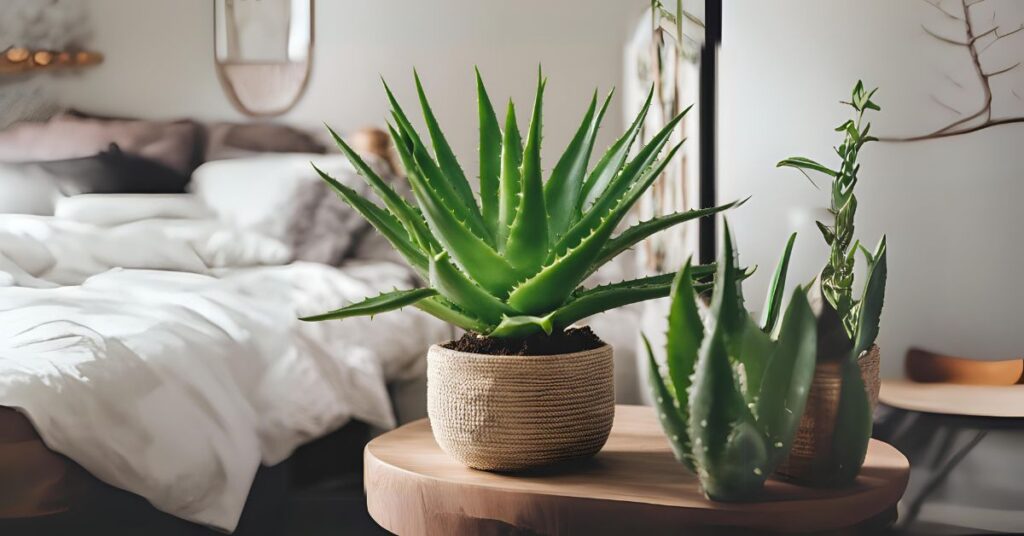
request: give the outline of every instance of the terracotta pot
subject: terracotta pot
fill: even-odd
[[[830,476],[814,468],[829,465],[821,461],[831,455],[832,438],[835,427],[841,389],[840,364],[836,361],[828,361],[817,364],[800,425],[788,457],[776,470],[776,474],[788,480],[809,485],[830,485]],[[881,383],[879,373],[880,353],[878,345],[872,345],[861,357],[858,362],[873,412],[876,407]]]
[[[428,352],[428,412],[435,440],[446,453],[461,463],[472,468],[494,471],[518,471],[593,456],[602,448],[608,438],[614,415],[613,352],[610,346],[569,354],[538,356],[499,356],[461,352],[434,345]]]

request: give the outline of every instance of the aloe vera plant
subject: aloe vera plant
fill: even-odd
[[[829,258],[812,290],[818,294],[811,299],[818,303],[819,333],[822,337],[818,360],[840,360],[842,384],[831,455],[819,457],[815,471],[826,476],[829,483],[839,485],[852,481],[858,473],[866,454],[872,428],[870,403],[857,361],[875,343],[878,333],[887,277],[887,248],[884,234],[873,252],[867,250],[854,236],[854,222],[858,202],[854,192],[860,169],[858,158],[864,144],[878,140],[869,134],[871,124],[863,122],[866,110],[881,110],[871,99],[877,90],[866,91],[862,82],[858,80],[847,104],[853,108],[854,116],[834,129],[843,133],[843,141],[835,150],[841,161],[837,170],[803,157],[792,157],[779,162],[778,167],[793,167],[804,173],[811,170],[831,178],[831,201],[829,212],[834,219],[829,225],[818,220],[817,225],[830,249]],[[859,300],[854,298],[854,271],[857,251],[862,252],[867,264],[867,279]]]
[[[332,130],[335,141],[373,190],[381,204],[365,198],[318,169],[321,176],[345,202],[361,213],[429,284],[428,288],[392,291],[307,320],[324,320],[376,314],[411,305],[464,329],[493,337],[519,337],[560,331],[584,317],[627,304],[668,295],[673,273],[587,288],[580,284],[606,262],[658,231],[730,208],[737,202],[707,209],[679,212],[635,224],[616,235],[616,228],[677,152],[677,144],[659,158],[682,114],[673,119],[630,159],[630,151],[651,104],[651,93],[635,120],[591,169],[589,165],[597,134],[612,94],[599,105],[595,91],[580,125],[545,182],[542,177],[541,156],[542,105],[546,80],[540,73],[531,117],[524,139],[519,129],[514,104],[508,102],[503,127],[477,70],[479,129],[479,203],[433,112],[419,78],[415,76],[416,88],[433,155],[385,82],[393,122],[388,125],[417,203],[414,207],[381,178]],[[712,275],[714,266],[698,266],[689,273],[702,282]]]
[[[728,225],[726,223],[709,314],[703,322],[697,306],[697,290],[691,283],[693,269],[688,261],[673,281],[666,347],[666,372],[662,372],[645,337],[649,361],[649,381],[661,422],[677,459],[697,475],[706,494],[712,500],[736,501],[754,498],[768,477],[788,453],[803,411],[814,369],[817,338],[815,319],[803,289],[796,288],[780,320],[786,274],[795,235],[791,237],[773,278],[762,323],[756,324],[745,308],[741,282],[742,275]]]

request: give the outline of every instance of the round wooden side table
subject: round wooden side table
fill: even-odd
[[[769,479],[762,501],[753,503],[718,503],[705,499],[695,477],[674,459],[652,408],[640,406],[617,406],[613,429],[605,448],[594,458],[578,463],[522,474],[499,474],[469,469],[450,459],[435,443],[427,419],[404,425],[371,441],[365,449],[365,484],[370,515],[384,528],[399,535],[570,534],[732,534],[790,532],[825,532],[854,533],[859,526],[871,535],[894,520],[896,504],[905,489],[909,472],[909,462],[897,449],[872,439],[863,470],[853,486],[841,489],[813,489]]]

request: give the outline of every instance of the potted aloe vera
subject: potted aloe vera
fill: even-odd
[[[886,239],[884,235],[873,252],[866,250],[854,236],[854,223],[857,205],[854,189],[858,181],[860,151],[865,144],[876,139],[869,135],[870,123],[863,122],[865,111],[881,109],[871,100],[876,90],[866,91],[862,82],[858,81],[847,104],[853,108],[854,117],[834,129],[843,133],[843,141],[835,150],[841,161],[837,170],[803,157],[794,157],[782,161],[777,165],[824,174],[831,179],[830,224],[818,221],[817,225],[830,250],[827,262],[809,293],[818,321],[817,364],[801,426],[789,457],[779,468],[779,474],[802,483],[832,486],[847,484],[855,478],[863,464],[872,430],[872,411],[877,402],[879,387],[879,347],[875,344],[884,299],[887,269]],[[867,264],[867,278],[858,300],[854,296],[854,272],[857,252],[862,252]]]
[[[599,106],[595,92],[579,127],[545,182],[541,166],[541,128],[544,79],[540,76],[525,141],[521,136],[513,104],[509,102],[502,128],[478,71],[479,155],[479,196],[478,200],[434,116],[417,75],[416,85],[433,155],[385,83],[394,121],[390,131],[415,196],[415,206],[397,194],[335,133],[335,140],[383,204],[364,198],[321,171],[321,175],[342,199],[362,214],[427,282],[426,288],[391,291],[306,320],[325,320],[376,314],[411,305],[467,331],[461,339],[428,349],[428,412],[436,441],[450,455],[469,467],[503,471],[518,470],[595,454],[605,443],[613,419],[612,348],[585,329],[572,328],[578,320],[615,307],[668,295],[674,273],[589,288],[582,286],[586,278],[608,261],[657,231],[729,208],[734,204],[658,217],[615,232],[636,201],[653,183],[679,148],[677,144],[658,159],[681,115],[673,119],[630,159],[630,150],[650,106],[651,95],[634,121],[591,169],[589,163],[598,130],[611,96]],[[713,266],[698,266],[687,272],[700,286],[712,277]]]
[[[755,499],[767,478],[786,457],[797,430],[814,369],[817,339],[815,318],[804,292],[797,287],[783,315],[782,310],[786,274],[795,235],[789,240],[770,287],[763,318],[758,325],[745,308],[742,287],[743,271],[739,268],[730,230],[726,223],[708,315],[702,320],[698,305],[703,303],[692,281],[692,269],[688,262],[674,279],[668,324],[664,372],[648,344],[649,381],[660,419],[677,459],[696,474],[706,495],[712,500],[739,501]]]

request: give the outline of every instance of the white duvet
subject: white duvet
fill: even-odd
[[[395,425],[385,382],[421,372],[425,347],[446,335],[444,326],[412,308],[379,317],[304,324],[295,317],[325,311],[385,289],[409,287],[408,271],[385,261],[337,268],[308,263],[287,263],[290,254],[283,245],[267,237],[225,228],[209,220],[144,220],[106,228],[50,217],[0,215],[0,406],[17,407],[29,417],[48,446],[72,458],[100,479],[147,498],[155,507],[180,517],[229,531],[235,528],[258,465],[280,463],[299,445],[356,418],[384,428]]]

